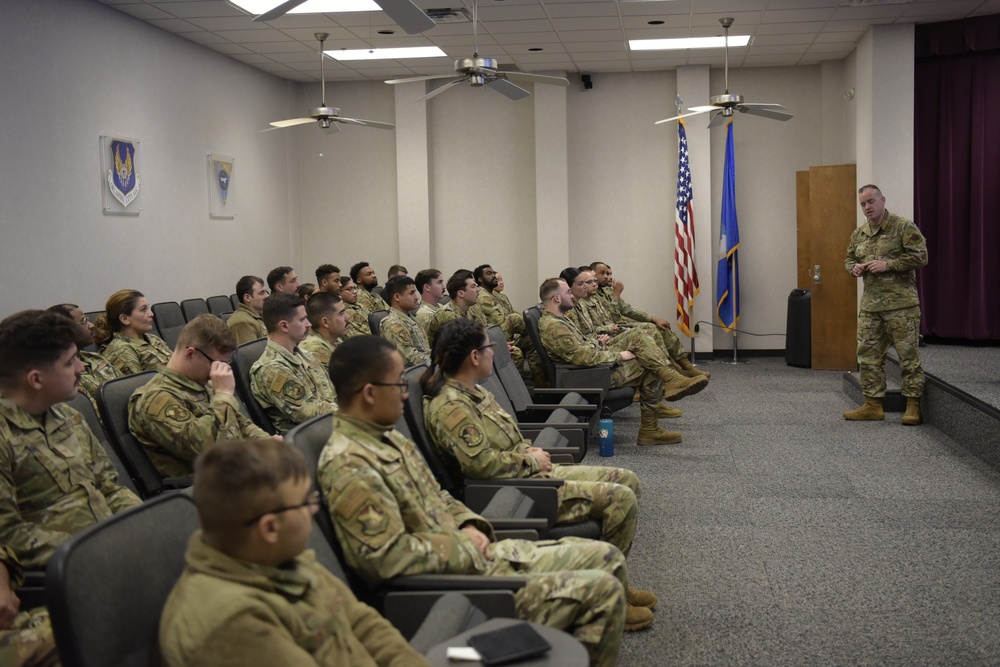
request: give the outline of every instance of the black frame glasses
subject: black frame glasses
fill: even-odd
[[[281,507],[261,513],[243,522],[243,526],[247,527],[252,525],[268,514],[278,514],[307,507],[314,506],[319,507],[321,500],[321,496],[319,491],[313,490],[305,502],[295,505]]]
[[[481,346],[479,346],[475,349],[482,352],[483,351],[487,349],[494,349],[494,351],[497,347],[497,343],[493,342],[489,343]]]
[[[378,386],[397,387],[400,391],[404,392],[408,392],[409,386],[407,382],[399,382],[395,383],[385,382],[372,381],[367,383],[373,385]]]
[[[211,362],[217,362],[225,364],[230,364],[232,359],[226,360],[215,359],[199,348],[195,347],[191,347],[200,354],[206,359]]]

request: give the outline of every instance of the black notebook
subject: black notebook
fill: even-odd
[[[523,622],[500,629],[471,636],[468,640],[468,644],[480,654],[482,664],[490,666],[506,664],[536,657],[542,655],[551,649],[551,645],[527,622]]]

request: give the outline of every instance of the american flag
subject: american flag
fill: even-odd
[[[688,142],[684,122],[681,118],[678,122],[678,173],[677,200],[675,214],[675,263],[674,282],[677,299],[677,321],[680,328],[686,336],[691,337],[691,314],[695,295],[699,294],[699,285],[694,256],[695,234],[692,201],[693,195],[688,150]]]

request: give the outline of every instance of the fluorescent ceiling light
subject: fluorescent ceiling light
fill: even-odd
[[[634,51],[645,50],[681,50],[715,48],[724,48],[726,44],[724,37],[705,37],[699,38],[655,39],[641,39],[629,40],[630,49]],[[750,39],[750,35],[729,35],[729,45],[733,47],[747,46]]]
[[[326,50],[325,54],[336,60],[394,60],[416,58],[448,57],[439,47],[433,46],[431,47],[409,47],[391,48],[357,49]]]
[[[308,0],[290,11],[289,14],[300,14],[379,11],[380,7],[372,0]],[[277,0],[229,0],[232,4],[254,15],[260,15],[282,3]]]

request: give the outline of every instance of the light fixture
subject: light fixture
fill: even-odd
[[[684,50],[695,49],[724,48],[726,44],[724,36],[717,37],[687,38],[665,39],[639,39],[629,40],[629,46],[632,51],[647,50]],[[729,35],[729,47],[735,47],[746,46],[750,40],[750,35]]]
[[[328,50],[324,53],[334,59],[343,61],[352,60],[393,60],[417,58],[448,57],[439,47],[410,47],[388,48],[355,49]]]
[[[381,11],[380,7],[372,0],[307,0],[302,4],[288,11],[289,14],[304,14],[354,12]],[[253,15],[260,15],[282,3],[278,0],[230,0],[231,4]]]

